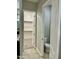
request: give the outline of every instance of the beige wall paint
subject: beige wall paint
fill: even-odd
[[[37,14],[37,48],[39,52],[39,53],[42,57],[44,53],[43,54],[44,50],[43,51],[44,47],[44,42],[43,38],[44,40],[44,34],[43,36],[44,32],[43,34],[43,29],[42,25],[43,27],[42,19],[43,21],[42,16],[42,6],[45,1],[45,0],[40,1],[42,0],[40,0],[38,5]]]
[[[35,2],[36,3],[40,0],[26,0],[28,1]]]
[[[37,7],[37,3],[34,3],[29,1],[23,0],[23,9],[25,10],[36,11]]]

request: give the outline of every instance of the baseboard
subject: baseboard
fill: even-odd
[[[38,53],[42,58],[43,56],[40,52],[37,47],[35,48]]]

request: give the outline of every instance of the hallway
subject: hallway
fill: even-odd
[[[46,55],[43,57],[40,56],[35,49],[36,48],[32,48],[25,50],[23,55],[23,59],[48,59],[48,54],[44,54]]]
[[[22,22],[21,26],[22,25],[21,31],[23,32],[19,33],[22,35],[22,41],[21,44],[22,42],[21,47],[22,45],[21,50],[20,54],[22,55],[22,59],[49,59],[49,54],[44,53],[44,42],[43,44],[44,40],[40,39],[45,36],[43,35],[42,31],[43,33],[42,23],[43,25],[42,16],[41,10],[43,9],[39,9],[42,7],[43,3],[45,3],[46,0],[41,0],[43,1],[39,0],[35,0],[38,2],[34,2],[34,0],[23,0],[22,2],[23,8],[22,6],[23,10],[22,8],[23,12],[22,10],[23,14],[24,15],[20,15],[20,12],[21,12],[19,7],[18,9],[18,14],[19,12],[18,16],[19,14],[21,19],[21,16],[22,18],[22,20],[20,19],[21,23]],[[40,54],[43,56],[42,58],[40,55]],[[29,6],[31,7],[28,7]],[[36,8],[37,7],[39,8]]]
[[[60,0],[53,1],[55,0],[23,0],[19,2],[21,5],[18,5],[21,7],[16,10],[18,10],[18,14],[17,14],[19,21],[18,21],[20,24],[19,30],[20,34],[20,40],[19,38],[20,45],[19,43],[20,47],[19,49],[20,49],[19,53],[20,51],[20,56],[17,56],[21,58],[19,59],[56,59],[60,56],[58,55],[59,51],[59,47],[60,33],[60,19],[58,15],[59,15],[59,6],[58,1]],[[55,8],[53,7],[54,5],[55,7]],[[52,13],[53,12],[55,13]]]

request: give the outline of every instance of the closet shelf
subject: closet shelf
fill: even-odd
[[[31,32],[34,30],[24,30],[24,32],[30,31]]]
[[[23,21],[26,22],[34,22],[32,21]]]

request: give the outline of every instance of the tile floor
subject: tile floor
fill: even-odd
[[[48,54],[45,54],[45,57],[40,57],[39,55],[34,48],[30,48],[32,49],[28,49],[24,51],[23,59],[48,59]]]

